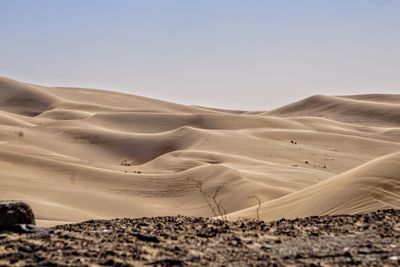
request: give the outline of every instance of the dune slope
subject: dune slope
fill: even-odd
[[[400,149],[400,104],[398,95],[374,95],[339,97],[316,96],[269,112],[255,112],[233,111],[181,105],[127,94],[91,89],[48,87],[23,83],[0,77],[0,199],[22,199],[32,206],[40,225],[50,225],[65,222],[75,222],[93,218],[134,217],[183,214],[181,215],[214,216],[196,185],[201,184],[204,191],[212,195],[221,186],[217,199],[228,213],[254,216],[254,212],[246,213],[258,202],[249,196],[256,195],[264,204],[265,218],[304,216],[310,214],[351,213],[385,207],[398,207],[398,202],[379,198],[385,205],[370,200],[384,194],[399,199],[398,170],[398,153]],[[303,192],[319,193],[329,197],[320,209],[306,208],[308,196]],[[348,188],[345,195],[347,202],[341,202],[334,196],[339,185]],[[286,209],[282,199],[296,199],[296,203]],[[269,213],[272,203],[277,207],[273,216]],[[358,187],[372,187],[367,194]],[[292,214],[286,210],[296,208],[300,213]],[[366,185],[361,177],[371,177]],[[361,198],[362,192],[372,197]],[[389,169],[393,175],[389,183]]]
[[[259,210],[260,217],[265,220],[271,220],[283,218],[293,218],[317,215],[351,214],[363,212],[373,211],[381,209],[395,208],[400,209],[400,153],[394,153],[371,161],[358,167],[296,192],[266,203],[262,204]],[[236,217],[253,217],[258,207],[254,207],[231,214]]]

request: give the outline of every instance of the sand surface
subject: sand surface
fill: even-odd
[[[257,199],[248,197],[256,195],[262,203],[259,212],[261,219],[269,220],[317,215],[350,214],[388,208],[400,208],[400,95],[313,96],[274,110],[257,112],[235,111],[181,105],[133,95],[90,89],[47,87],[23,83],[6,78],[0,78],[0,199],[20,199],[31,205],[39,224],[46,226],[89,219],[175,215],[213,216],[207,203],[196,185],[200,182],[204,191],[211,195],[221,186],[217,199],[231,218],[256,217]]]

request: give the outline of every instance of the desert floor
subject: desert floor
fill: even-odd
[[[182,216],[105,220],[94,220],[72,225],[63,225],[52,228],[48,234],[0,234],[0,266],[7,266],[218,266],[370,266],[400,266],[400,210],[387,210],[354,215],[317,216],[300,219],[269,222],[257,221],[229,221],[217,220],[201,217],[186,217]]]

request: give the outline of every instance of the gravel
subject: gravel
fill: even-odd
[[[187,217],[181,216],[104,220],[93,220],[76,224],[57,226],[41,233],[25,234],[6,232],[0,233],[0,266],[132,266],[289,266],[400,266],[400,210],[387,210],[355,215],[318,216],[292,220],[282,220],[270,222],[243,220],[235,221],[225,221],[199,217]]]

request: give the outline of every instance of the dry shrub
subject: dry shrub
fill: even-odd
[[[223,187],[222,185],[218,186],[215,190],[213,194],[211,194],[204,190],[202,182],[191,178],[188,178],[188,180],[193,181],[196,185],[196,186],[206,201],[207,204],[211,211],[214,216],[223,220],[227,220],[227,213],[222,204],[223,199],[218,200],[218,196],[221,191],[222,191]]]

